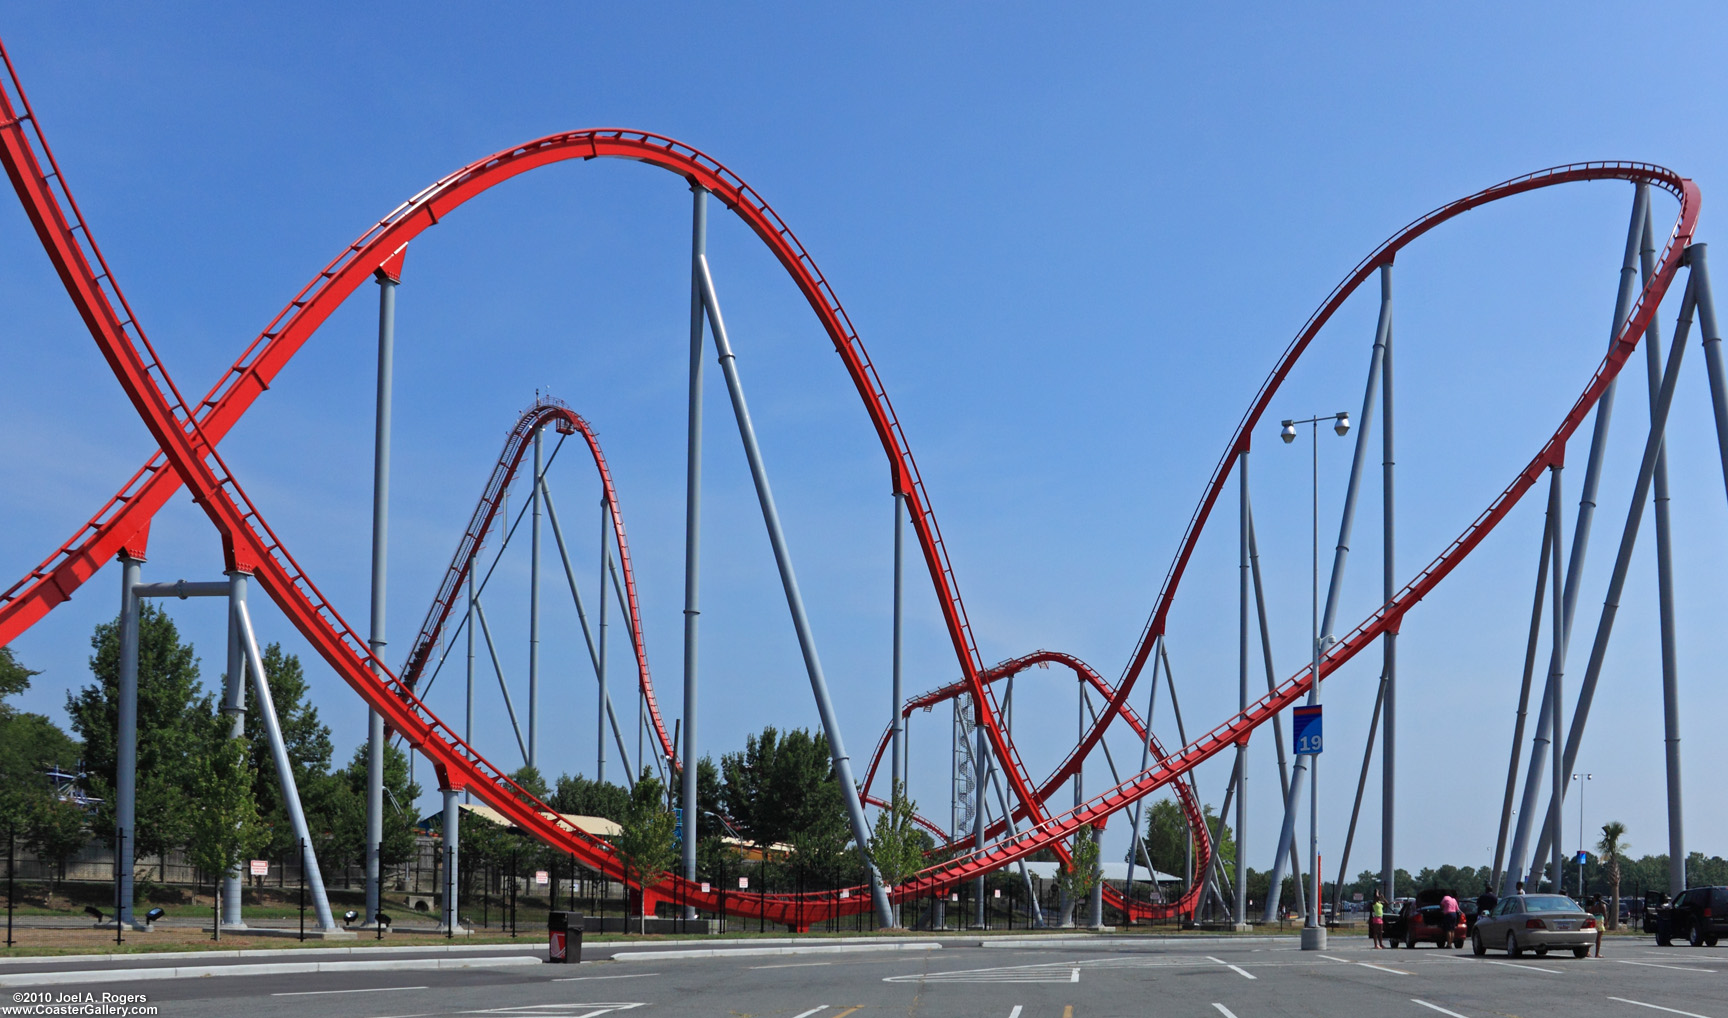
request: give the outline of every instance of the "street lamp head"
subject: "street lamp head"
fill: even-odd
[[[1284,420],[1282,423],[1282,429],[1280,435],[1283,442],[1287,444],[1292,443],[1296,437],[1296,431],[1292,420]]]
[[[1347,412],[1341,412],[1336,415],[1334,429],[1337,435],[1344,436],[1350,431],[1350,422]]]

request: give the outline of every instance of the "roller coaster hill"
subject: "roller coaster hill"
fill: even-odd
[[[7,54],[0,84],[0,162],[75,309],[157,449],[116,493],[0,598],[0,641],[9,643],[64,602],[110,560],[122,568],[117,795],[122,920],[132,923],[138,605],[143,598],[227,598],[230,635],[225,706],[265,713],[279,780],[298,837],[308,840],[246,597],[260,590],[370,710],[368,841],[382,823],[381,755],[393,736],[432,764],[445,803],[445,873],[460,865],[458,803],[465,794],[580,865],[607,874],[629,873],[616,845],[562,820],[423,699],[445,659],[465,636],[471,676],[479,638],[498,665],[482,600],[499,548],[526,512],[533,546],[531,627],[538,627],[543,518],[548,525],[597,679],[594,720],[601,768],[610,741],[627,778],[650,761],[678,785],[683,854],[670,872],[636,877],[644,909],[721,910],[798,928],[870,910],[884,927],[896,925],[895,905],[943,898],[998,871],[1026,873],[1025,862],[1052,854],[1063,866],[1107,824],[1130,827],[1136,847],[1123,885],[1097,884],[1089,899],[1090,922],[1109,904],[1132,921],[1190,916],[1203,906],[1245,926],[1248,915],[1246,788],[1250,736],[1272,731],[1285,823],[1252,849],[1274,863],[1263,919],[1278,914],[1284,876],[1296,876],[1297,908],[1318,926],[1318,806],[1311,806],[1307,852],[1296,839],[1303,795],[1317,784],[1318,730],[1307,727],[1323,681],[1362,654],[1380,658],[1373,710],[1355,801],[1360,809],[1377,740],[1382,762],[1382,890],[1396,895],[1391,851],[1396,816],[1397,640],[1416,609],[1539,487],[1545,513],[1493,871],[1506,887],[1524,879],[1533,888],[1561,873],[1559,822],[1647,504],[1654,508],[1672,884],[1685,886],[1678,724],[1680,718],[1664,435],[1684,356],[1695,330],[1728,486],[1728,395],[1704,245],[1695,241],[1699,187],[1674,171],[1644,162],[1593,162],[1547,168],[1495,184],[1422,214],[1364,257],[1322,301],[1277,360],[1223,445],[1139,633],[1112,679],[1076,655],[1037,649],[991,665],[981,656],[925,477],[863,340],[834,289],[783,217],[735,171],[679,140],[618,127],[549,134],[477,159],[419,191],[360,233],[275,314],[201,397],[169,371],[103,255]],[[541,398],[513,426],[414,639],[398,665],[384,659],[394,312],[408,248],[468,202],[522,175],[565,162],[623,159],[664,171],[692,196],[686,503],[680,717],[668,723],[650,668],[620,494],[594,430],[578,409]],[[1396,568],[1393,269],[1401,253],[1440,225],[1496,202],[1572,183],[1614,182],[1633,200],[1613,304],[1609,346],[1525,462],[1451,541],[1412,572]],[[888,885],[872,870],[867,883],[810,893],[725,894],[696,878],[702,404],[709,359],[720,369],[853,840],[870,846],[874,814],[908,778],[909,721],[933,717],[938,740],[952,750],[950,815],[914,820],[937,844],[917,870]],[[708,215],[729,210],[778,261],[837,354],[886,461],[894,506],[892,691],[890,717],[865,758],[850,756],[860,726],[879,722],[840,717],[831,696],[707,253]],[[370,622],[363,634],[318,590],[225,459],[221,443],[335,311],[367,283],[380,297]],[[1248,471],[1255,437],[1347,434],[1354,449],[1327,583],[1321,584],[1316,489],[1312,656],[1292,673],[1276,672]],[[1235,537],[1238,708],[1209,728],[1185,729],[1170,661],[1173,604],[1208,523]],[[1280,391],[1322,330],[1354,294],[1379,301],[1360,401],[1312,418],[1281,420]],[[600,582],[585,603],[544,474],[567,438],[582,445],[603,483]],[[1011,725],[1014,681],[1034,667],[1072,675],[1078,692],[1078,735],[1054,767],[1041,775],[1023,761]],[[151,519],[184,487],[220,538],[224,579],[146,584]],[[1190,829],[1193,880],[1169,899],[1143,900],[1132,892],[1147,797],[1172,794]],[[1569,651],[1595,511],[1630,498],[1582,678],[1567,698]],[[903,603],[907,586],[928,581],[952,655],[953,681],[920,695],[903,691]],[[1649,412],[1637,478],[1629,493],[1601,490],[1616,385],[1642,348]],[[1365,618],[1339,620],[1362,485],[1379,453],[1381,597]],[[1234,805],[1238,852],[1228,867],[1214,847],[1195,773],[1205,761],[1233,761],[1222,814]],[[640,740],[632,761],[609,687],[608,613],[617,611]],[[519,744],[529,763],[538,757],[537,628],[532,628],[526,725],[501,683]],[[1178,741],[1167,746],[1152,732],[1161,678]],[[306,860],[320,925],[335,928],[314,857]],[[1564,468],[1581,471],[1577,513],[1563,526]],[[1115,758],[1105,735],[1131,733],[1139,761]],[[525,474],[531,495],[510,518],[506,491]],[[376,852],[367,858],[369,916],[380,903]],[[1112,784],[1082,793],[1082,770],[1107,768]],[[238,919],[238,876],[229,878],[225,921]],[[443,923],[459,923],[453,882],[444,897]],[[1347,874],[1355,816],[1336,873]],[[1660,313],[1666,302],[1672,329],[1664,352]]]

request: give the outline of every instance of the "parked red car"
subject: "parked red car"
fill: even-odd
[[[1404,947],[1413,948],[1419,943],[1432,943],[1441,948],[1463,948],[1467,936],[1467,921],[1464,912],[1458,913],[1456,924],[1451,931],[1443,930],[1444,914],[1439,904],[1420,904],[1420,896],[1416,901],[1405,901],[1399,917],[1402,921]]]

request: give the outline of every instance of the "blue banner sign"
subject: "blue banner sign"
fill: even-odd
[[[1294,753],[1318,755],[1323,750],[1322,728],[1322,707],[1319,705],[1294,707]]]

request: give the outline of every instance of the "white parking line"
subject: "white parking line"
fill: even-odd
[[[1609,996],[1608,999],[1684,1016],[1688,1018],[1709,1018],[1695,1013],[1625,998]]]
[[[1221,1003],[1213,1002],[1212,1006],[1227,1018],[1238,1018],[1233,1012]]]
[[[1420,999],[1411,998],[1412,1002],[1440,1013],[1457,1018],[1468,1018],[1461,1014]]]
[[[1395,969],[1366,962],[1357,961],[1355,964],[1380,971],[1407,976],[1413,974],[1407,971]]]
[[[1466,959],[1459,955],[1459,960],[1467,960],[1513,968],[1522,971],[1537,972],[1551,974],[1564,974],[1561,970],[1542,968],[1534,965],[1483,958],[1476,958]]]
[[[1320,955],[1318,956],[1326,960],[1347,964],[1352,964],[1350,960],[1328,955]]]
[[[399,987],[381,987],[335,990],[274,992],[271,996],[291,996],[337,994],[375,992],[399,991],[428,989],[426,986],[401,986]]]
[[[1022,1005],[1015,1005],[1010,1012],[1008,1018],[1020,1018],[1023,1009]]]
[[[603,975],[580,977],[561,977],[548,980],[556,982],[602,980],[636,978],[641,978],[659,975],[659,973],[632,973],[630,974]]]
[[[804,962],[802,963],[786,963],[770,965],[750,966],[750,970],[779,969],[784,968],[807,967],[816,967],[832,965],[832,962]]]
[[[1252,980],[1258,979],[1257,977],[1243,969],[1213,956],[1205,956],[1211,961],[1229,968],[1245,978]],[[1077,978],[1073,981],[1078,981]]]
[[[1654,967],[1679,971],[1715,973],[1715,969],[1705,969],[1692,966],[1682,966],[1666,964],[1634,961],[1623,959],[1616,959],[1617,963],[1648,967]]]
[[[817,1013],[826,1009],[829,1005],[821,1005],[796,1015],[794,1018],[809,1018]]]

